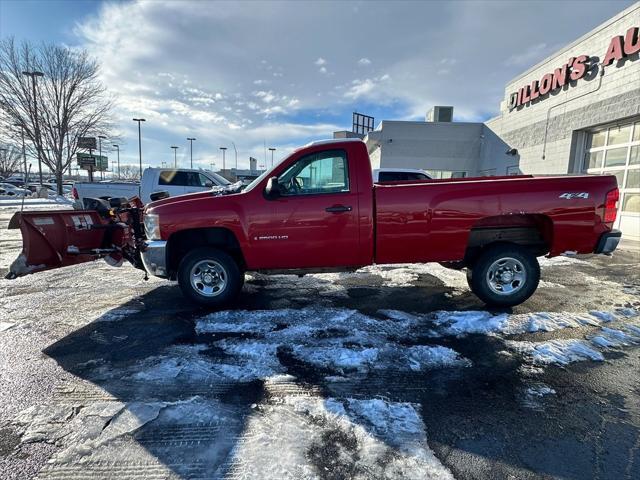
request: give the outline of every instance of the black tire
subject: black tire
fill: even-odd
[[[211,307],[221,307],[235,299],[242,287],[243,281],[243,275],[236,261],[224,251],[209,247],[203,247],[189,252],[179,264],[177,278],[183,294],[187,299],[204,306]],[[204,267],[208,270],[200,270],[200,266]],[[209,274],[206,279],[202,276]],[[195,278],[192,283],[192,274]],[[207,279],[211,281],[206,283]]]
[[[514,244],[496,244],[483,251],[471,269],[467,270],[467,276],[472,292],[485,303],[492,306],[507,307],[518,305],[524,302],[536,291],[540,278],[540,269],[537,259],[533,253],[525,248]]]

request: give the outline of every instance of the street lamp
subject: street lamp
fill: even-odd
[[[238,162],[237,149],[234,142],[232,142],[232,145],[234,149],[235,153],[235,164],[236,172],[238,169]]]
[[[276,149],[277,148],[271,147],[270,146],[269,151],[271,151],[271,166],[273,169],[274,161],[274,153]]]
[[[226,169],[225,158],[225,153],[227,149],[227,147],[219,147],[223,154],[223,173]]]
[[[117,144],[113,144],[113,147],[115,147],[117,151],[117,175],[119,179],[120,177],[120,162],[119,149],[119,145]]]
[[[27,76],[31,77],[32,83],[34,117],[35,125],[35,137],[36,149],[38,157],[39,174],[40,184],[42,187],[43,179],[42,175],[41,154],[41,142],[39,124],[37,104],[36,83],[37,83],[36,78],[45,76],[42,72],[36,71],[23,71],[22,73]]]
[[[190,168],[193,169],[193,141],[197,140],[195,139],[197,138],[190,138],[192,137],[186,139],[190,142]]]
[[[139,198],[142,199],[141,194],[141,190],[142,168],[142,163],[141,142],[141,122],[147,121],[143,118],[135,119],[137,118],[135,118],[132,120],[138,122],[138,126],[139,148],[139,171],[140,175],[139,192]]]
[[[178,169],[177,168],[177,149],[180,147],[176,146],[171,146],[170,148],[174,150],[174,168]]]
[[[102,140],[107,138],[106,136],[102,135],[98,135],[99,151],[99,159],[100,165],[102,168],[102,159],[101,142]],[[102,181],[104,178],[103,170],[101,167],[100,171],[101,179]]]

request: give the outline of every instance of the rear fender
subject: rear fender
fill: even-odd
[[[21,229],[23,244],[22,252],[10,267],[7,277],[12,278],[30,273],[92,261],[110,254],[118,254],[120,249],[128,239],[129,232],[127,226],[102,217],[97,211],[91,210],[76,211],[72,210],[54,210],[35,212],[17,212],[10,220],[8,229]]]

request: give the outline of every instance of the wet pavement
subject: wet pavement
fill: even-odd
[[[175,284],[154,278],[145,283],[142,273],[128,266],[113,270],[102,261],[0,282],[0,478],[420,478],[491,478],[640,479],[640,253],[625,249],[611,257],[595,256],[542,260],[543,282],[531,300],[510,310],[490,311],[467,290],[464,274],[434,265],[370,267],[353,274],[327,274],[302,277],[249,275],[241,299],[227,311],[211,312],[187,304]],[[15,231],[5,230],[11,211],[0,208],[0,270],[21,246]]]

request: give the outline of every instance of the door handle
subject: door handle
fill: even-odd
[[[337,205],[338,206],[334,206],[325,208],[325,211],[332,213],[339,213],[352,211],[352,207],[351,206]]]

